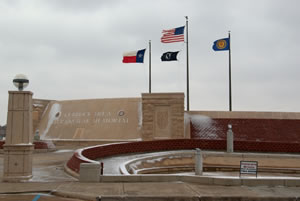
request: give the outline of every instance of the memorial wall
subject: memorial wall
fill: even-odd
[[[41,139],[86,139],[109,140],[138,140],[142,137],[140,136],[142,123],[141,107],[141,98],[113,98],[111,99],[101,99],[79,100],[56,101],[34,100],[34,113],[33,117],[34,123],[34,133],[38,132]]]

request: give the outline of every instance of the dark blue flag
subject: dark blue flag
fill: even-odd
[[[161,61],[176,61],[177,60],[177,56],[179,52],[179,51],[175,52],[169,52],[163,53],[163,55],[161,57]]]
[[[212,47],[214,51],[222,51],[229,50],[230,48],[230,42],[229,38],[224,38],[222,39],[216,40],[214,43],[213,47]]]

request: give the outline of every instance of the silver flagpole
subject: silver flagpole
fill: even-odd
[[[189,99],[189,55],[188,40],[188,16],[185,16],[186,20],[186,51],[187,55],[185,56],[187,56],[186,61],[187,59],[187,110],[188,112],[190,108]]]
[[[230,35],[230,31],[228,31],[229,45],[229,111],[232,111],[232,92],[231,77],[231,46]]]
[[[149,40],[149,93],[151,93],[151,40]]]

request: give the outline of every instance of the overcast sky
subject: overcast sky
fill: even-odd
[[[186,92],[186,49],[184,43],[162,44],[160,40],[162,29],[169,29],[185,25],[185,15],[189,16],[190,88],[190,110],[228,110],[228,51],[214,52],[212,46],[214,41],[228,36],[228,29],[231,33],[233,111],[275,111],[300,112],[300,80],[300,48],[299,44],[300,28],[300,1],[296,0],[179,0],[101,0],[0,0],[0,126],[6,123],[8,90],[15,90],[12,81],[15,75],[21,73],[28,76],[30,83],[27,89],[34,93],[34,98],[59,100],[125,97],[140,97],[141,93],[148,92],[148,51],[146,52],[144,64],[122,64],[122,56],[124,52],[148,48],[148,41],[152,40],[152,92]],[[181,50],[178,62],[161,62],[160,57],[163,52]]]

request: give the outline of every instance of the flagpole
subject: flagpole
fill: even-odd
[[[187,63],[187,111],[189,111],[189,55],[188,40],[188,16],[185,16],[186,20],[186,50],[187,56],[186,54],[187,59],[186,57]]]
[[[149,93],[151,93],[151,40],[149,40]]]
[[[231,86],[232,88],[231,81],[231,46],[230,35],[230,31],[228,31],[229,45],[229,111],[232,111],[232,91]]]

